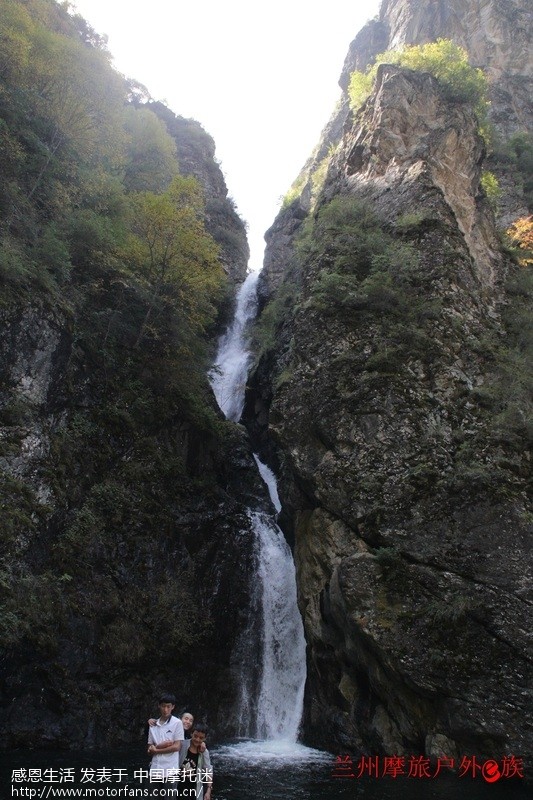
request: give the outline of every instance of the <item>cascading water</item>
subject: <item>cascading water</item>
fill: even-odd
[[[296,741],[302,712],[305,677],[305,645],[302,622],[297,606],[295,572],[291,552],[281,530],[266,514],[253,513],[252,520],[259,544],[258,563],[258,574],[262,597],[263,636],[262,676],[257,705],[256,735],[262,739],[285,739]]]
[[[227,419],[236,422],[240,420],[244,405],[246,383],[250,359],[250,353],[246,346],[246,338],[245,333],[247,325],[254,319],[257,312],[257,282],[259,273],[250,273],[240,288],[237,297],[236,311],[232,324],[224,335],[220,338],[217,355],[213,368],[210,374],[210,381],[218,404]]]
[[[256,509],[249,509],[248,513],[255,536],[257,574],[255,584],[258,597],[252,598],[252,607],[256,606],[262,625],[261,648],[262,661],[258,686],[251,686],[248,677],[254,670],[247,670],[244,663],[240,716],[243,734],[264,740],[295,742],[302,713],[305,678],[305,642],[302,623],[297,605],[295,572],[290,548],[275,521],[275,515]],[[247,348],[247,326],[255,317],[257,309],[257,273],[251,273],[239,290],[234,321],[225,335],[221,337],[216,361],[210,379],[218,403],[226,418],[238,422],[242,414],[250,354]],[[267,486],[276,514],[280,509],[275,478],[271,470],[254,455],[260,473]],[[252,620],[251,625],[255,627],[258,621]]]

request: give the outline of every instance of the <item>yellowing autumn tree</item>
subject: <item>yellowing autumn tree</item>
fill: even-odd
[[[507,229],[506,234],[510,239],[514,247],[518,248],[518,262],[524,267],[533,265],[533,215],[531,216],[518,219]]]
[[[224,273],[218,259],[218,246],[205,228],[203,220],[204,203],[202,190],[195,177],[176,175],[167,190],[158,194],[151,192],[139,192],[131,195],[131,234],[122,255],[130,266],[146,283],[148,294],[148,307],[138,335],[137,345],[147,332],[150,320],[160,301],[171,304],[185,319],[192,332],[201,334],[216,315],[215,301],[221,296],[224,280]]]

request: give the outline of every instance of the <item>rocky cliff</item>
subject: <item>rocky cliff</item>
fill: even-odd
[[[349,113],[348,86],[353,70],[365,71],[378,54],[407,45],[418,45],[444,38],[452,40],[466,50],[471,64],[482,69],[488,80],[489,118],[493,126],[489,158],[486,165],[499,179],[502,191],[496,210],[498,223],[502,228],[533,211],[531,195],[531,162],[527,166],[527,178],[517,169],[515,156],[508,145],[519,132],[530,136],[533,129],[531,98],[533,91],[533,61],[530,44],[533,33],[533,23],[529,3],[525,0],[472,0],[466,3],[458,0],[383,0],[378,17],[366,24],[350,45],[339,81],[342,96],[314,152],[307,161],[287,198],[298,197],[300,207],[306,211],[311,205],[330,153],[341,141],[343,128]],[[288,253],[284,249],[284,242],[293,236],[293,215],[299,211],[294,208],[286,215],[283,210],[266,236],[267,246],[260,290],[265,299],[276,285],[281,274],[280,265],[287,261]]]
[[[79,287],[67,286],[59,303],[37,293],[27,302],[11,303],[1,311],[0,469],[2,561],[2,635],[0,723],[8,746],[101,747],[109,743],[137,741],[147,714],[163,686],[175,691],[180,703],[207,718],[219,733],[235,734],[225,710],[233,705],[241,682],[235,645],[247,620],[252,566],[252,535],[246,508],[265,499],[246,438],[234,425],[223,422],[206,382],[189,373],[190,389],[184,393],[176,382],[176,370],[186,368],[179,352],[171,359],[164,343],[147,342],[136,351],[127,331],[117,332],[109,322],[113,315],[136,315],[139,299],[134,288],[110,270],[102,272],[81,303],[73,302]],[[111,731],[107,720],[127,705],[129,711]],[[33,709],[31,714],[19,714],[21,703]],[[211,674],[206,686],[204,670]]]
[[[102,274],[82,306],[53,304],[45,297],[2,309],[0,343],[1,378],[0,455],[2,530],[2,638],[0,723],[9,746],[101,747],[110,743],[137,741],[147,714],[164,686],[176,692],[180,703],[207,718],[219,733],[235,734],[225,711],[235,702],[241,681],[235,646],[248,618],[253,539],[246,507],[266,501],[245,436],[236,427],[223,421],[206,384],[197,386],[193,375],[188,396],[175,383],[176,365],[163,349],[148,343],[135,352],[130,341],[108,327],[108,343],[99,322],[115,309],[135,314],[136,293],[112,273]],[[110,730],[107,720],[127,705],[129,712]],[[21,703],[32,707],[32,714],[19,714]],[[204,670],[211,674],[206,686]]]
[[[344,66],[340,82],[343,87],[347,86],[350,73],[355,69],[364,69],[378,53],[404,45],[421,44],[443,38],[449,38],[467,50],[472,64],[484,70],[491,88],[492,114],[494,122],[509,135],[519,129],[531,129],[533,121],[530,101],[533,77],[533,66],[530,49],[532,19],[529,4],[526,0],[471,0],[465,3],[457,0],[382,0],[378,19],[368,24],[352,42]]]
[[[374,753],[478,754],[497,758],[515,753],[531,764],[533,745],[528,727],[531,705],[531,507],[530,500],[531,276],[502,253],[493,215],[479,184],[486,151],[471,107],[448,100],[432,76],[383,64],[371,95],[358,113],[342,110],[343,126],[336,116],[308,167],[300,197],[286,206],[269,232],[263,284],[263,312],[257,336],[261,352],[248,395],[246,419],[258,446],[280,469],[285,528],[294,539],[300,601],[309,647],[305,729],[309,740],[325,745],[324,729],[338,746]],[[380,17],[360,34],[348,55],[349,70],[394,42],[450,35],[450,20],[479,42],[480,59],[496,52],[499,70],[522,70],[521,29],[507,28],[506,45],[488,47],[498,19],[525,19],[525,3],[469,3],[461,16],[453,3],[383,3]],[[320,183],[311,179],[330,144],[336,145]]]
[[[207,718],[220,732],[235,733],[227,714],[241,686],[236,644],[248,617],[252,551],[248,504],[267,502],[245,436],[236,426],[223,422],[205,376],[223,303],[244,276],[248,251],[244,225],[236,214],[214,155],[214,143],[197,122],[178,117],[159,103],[132,104],[125,81],[112,68],[102,38],[55,0],[4,0],[0,17],[1,54],[0,275],[2,290],[0,313],[0,687],[0,721],[4,746],[100,747],[136,741],[160,691],[175,691],[180,704]],[[147,255],[145,233],[156,230]]]
[[[136,387],[128,399],[118,385],[125,375],[110,377],[94,351],[88,351],[88,330],[78,317],[36,302],[1,314],[0,356],[2,361],[1,466],[2,524],[2,637],[0,722],[8,747],[99,748],[142,741],[145,721],[163,687],[175,692],[179,703],[207,719],[219,734],[235,735],[225,711],[235,703],[241,681],[236,644],[247,621],[252,573],[252,534],[246,510],[250,502],[261,502],[262,488],[254,482],[255,466],[246,440],[238,429],[220,421],[206,387],[206,404],[212,406],[211,419],[193,414],[186,398],[175,395],[171,382],[165,389],[155,364],[130,365],[129,374]],[[116,304],[120,289],[105,279],[99,293],[99,309]],[[97,324],[98,311],[88,306],[78,313],[88,315],[87,326]],[[157,405],[151,406],[149,393],[158,391]],[[31,708],[31,713],[19,714],[21,703]]]

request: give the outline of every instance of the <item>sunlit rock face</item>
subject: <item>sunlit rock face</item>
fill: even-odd
[[[467,50],[472,65],[483,69],[488,79],[490,104],[489,116],[496,129],[499,143],[504,143],[518,131],[531,131],[533,127],[533,58],[530,43],[533,38],[533,18],[528,0],[396,0],[383,0],[378,17],[366,24],[351,43],[339,82],[343,92],[339,106],[326,126],[315,152],[305,165],[300,177],[307,175],[308,179],[300,196],[298,205],[280,213],[266,237],[265,269],[258,290],[265,297],[278,285],[283,263],[287,261],[288,253],[286,246],[299,222],[298,218],[310,205],[310,175],[332,147],[336,147],[342,138],[342,131],[349,112],[347,92],[351,73],[355,70],[365,71],[377,54],[406,45],[419,45],[441,38],[450,39]],[[500,227],[505,228],[515,219],[529,214],[522,191],[511,171],[489,161],[487,168],[495,172],[502,189],[497,215]]]
[[[262,357],[250,382],[246,416],[261,448],[274,451],[282,472],[281,497],[294,539],[300,602],[309,648],[305,730],[310,741],[373,752],[500,756],[518,751],[531,760],[533,745],[527,727],[531,671],[527,656],[531,555],[527,486],[530,459],[520,435],[498,433],[498,408],[484,403],[494,377],[494,342],[506,340],[505,309],[514,296],[504,287],[515,270],[502,254],[492,215],[479,184],[485,150],[472,109],[446,101],[433,77],[386,65],[379,70],[374,92],[357,115],[344,108],[344,121],[321,193],[312,200],[308,182],[299,200],[281,212],[270,231],[262,297],[284,298],[291,280],[297,297],[278,323],[274,345]],[[302,260],[296,244],[307,216],[315,218],[337,198],[353,198],[377,215],[384,234],[412,247],[417,259],[416,275],[397,317],[383,283],[379,300],[339,293],[328,308],[316,302],[325,274],[334,270],[335,243]],[[411,6],[396,4],[396,30]],[[383,21],[370,27],[383,50]],[[410,269],[408,256],[397,272]]]
[[[374,102],[368,102],[356,125],[348,126],[338,154],[333,161],[325,197],[330,197],[339,192],[356,190],[370,197],[384,219],[395,220],[400,213],[407,213],[406,195],[416,187],[427,186],[440,191],[447,211],[451,213],[464,237],[480,282],[485,288],[493,288],[496,282],[499,246],[486,207],[481,204],[478,195],[484,149],[471,109],[464,106],[454,106],[442,98],[437,83],[428,74],[419,74],[384,65],[378,70]],[[416,208],[426,205],[422,196],[416,199]]]
[[[533,35],[530,3],[526,0],[440,0],[383,0],[378,20],[368,24],[353,42],[345,63],[341,84],[346,85],[353,69],[364,69],[377,53],[411,44],[422,44],[441,38],[449,38],[466,49],[473,65],[482,68],[487,75],[491,89],[492,119],[506,133],[513,133],[518,127],[530,128],[533,122],[533,113],[530,100],[532,92],[533,62],[530,43]]]

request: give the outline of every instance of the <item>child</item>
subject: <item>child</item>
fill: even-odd
[[[209,752],[205,745],[205,741],[207,733],[207,726],[197,723],[193,725],[191,740],[186,742],[180,757],[180,764],[182,773],[195,785],[197,800],[211,800],[213,773]]]

